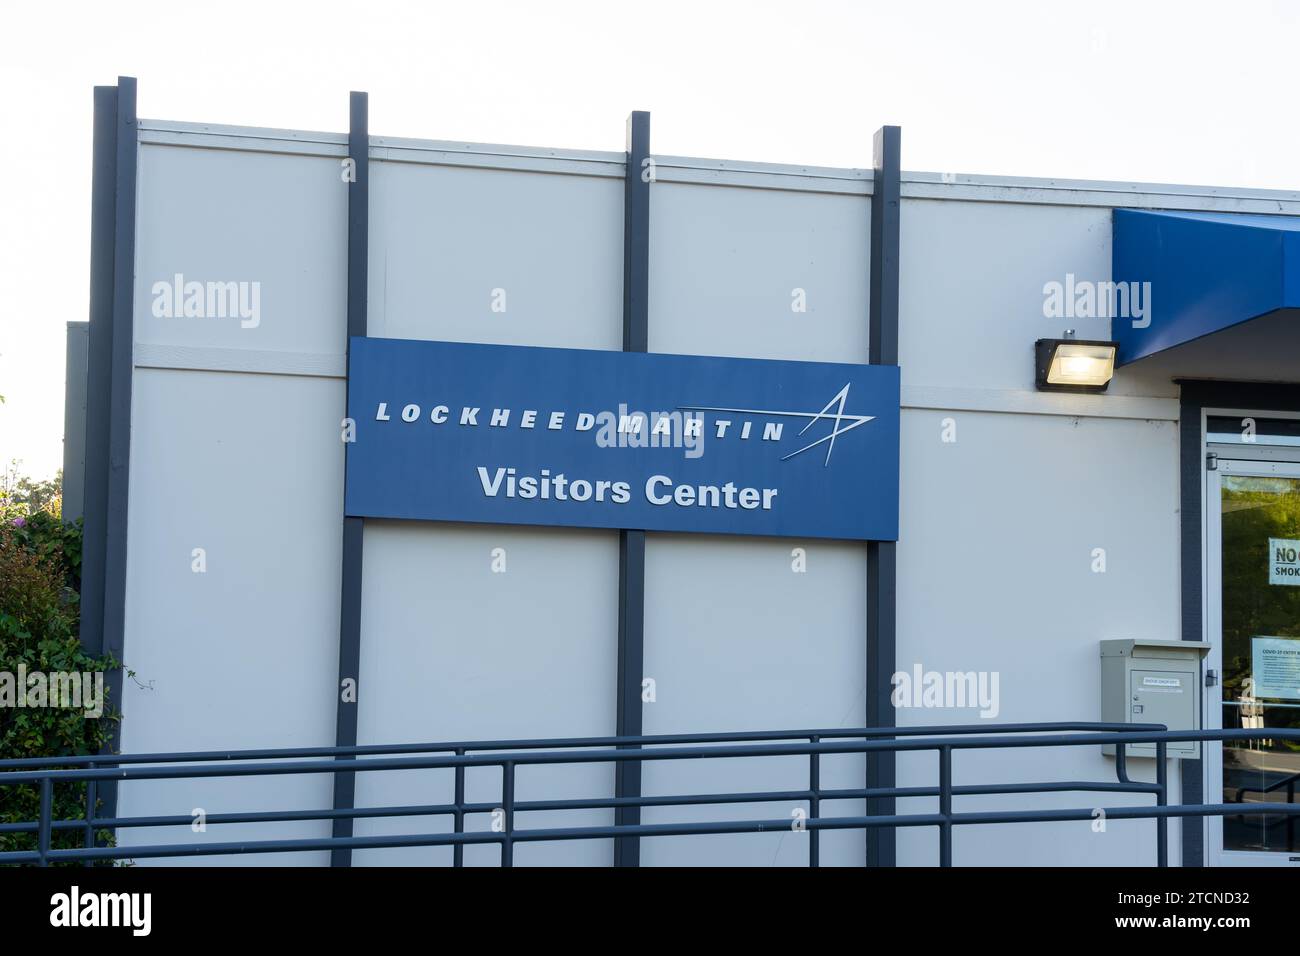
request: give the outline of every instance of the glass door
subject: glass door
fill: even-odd
[[[1207,690],[1207,725],[1230,729],[1300,728],[1300,464],[1266,460],[1218,460],[1216,470],[1207,473],[1206,542],[1206,606],[1208,639],[1213,645],[1208,665],[1218,678]],[[1300,742],[1266,739],[1225,741],[1222,748],[1206,746],[1207,801],[1250,805],[1296,803],[1300,788]],[[1265,812],[1208,819],[1209,863],[1221,865],[1300,865],[1300,817]]]

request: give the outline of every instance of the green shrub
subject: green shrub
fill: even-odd
[[[0,675],[9,675],[11,691],[21,666],[26,672],[107,673],[117,668],[115,660],[93,657],[84,651],[79,640],[82,523],[63,524],[58,497],[37,504],[0,497]],[[84,709],[52,706],[16,707],[10,703],[0,707],[0,759],[95,754],[111,739],[115,716],[105,704],[102,717],[88,719]],[[0,822],[29,822],[39,819],[39,790],[38,786],[0,786]],[[86,787],[85,783],[55,785],[53,819],[85,819]],[[35,833],[0,833],[0,851],[35,849]],[[80,830],[56,830],[52,835],[52,848],[80,847],[85,834]]]

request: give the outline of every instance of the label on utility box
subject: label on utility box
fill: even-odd
[[[1143,687],[1154,692],[1167,693],[1181,693],[1182,684],[1181,680],[1176,678],[1154,677],[1144,677],[1142,681]]]

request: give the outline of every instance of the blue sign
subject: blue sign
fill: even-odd
[[[893,367],[359,338],[351,339],[348,414],[356,430],[347,448],[346,513],[363,517],[876,540],[898,538],[899,369]]]

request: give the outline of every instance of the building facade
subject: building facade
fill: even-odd
[[[634,113],[627,154],[389,139],[366,130],[363,99],[355,99],[351,135],[135,119],[133,82],[98,91],[92,315],[86,393],[87,641],[121,658],[122,753],[847,727],[1102,721],[1102,640],[1209,642],[1195,680],[1178,686],[1205,727],[1293,727],[1300,695],[1284,657],[1300,638],[1295,589],[1258,580],[1273,552],[1300,537],[1300,334],[1286,287],[1289,217],[1300,215],[1300,193],[898,172],[898,131],[882,130],[875,169],[830,169],[660,156],[649,150],[648,117]],[[897,457],[866,460],[826,504],[868,498],[895,510],[897,538],[696,531],[687,515],[673,529],[369,516],[345,509],[362,468],[346,432],[363,418],[349,402],[349,337],[899,367]],[[1157,835],[1150,820],[963,827],[953,839],[957,865],[1150,865]],[[122,815],[339,805],[335,782],[326,774],[274,779],[131,781],[115,796]],[[1300,772],[1300,757],[1281,742],[1170,761],[1171,803],[1281,798],[1268,788]],[[1278,245],[1276,270],[1252,277],[1267,298],[1181,289],[1208,274],[1189,252],[1167,263],[1169,216],[1195,212],[1233,250],[1239,234]],[[1172,822],[1172,863],[1297,865],[1284,819]],[[796,832],[643,838],[640,864],[806,865],[809,848]],[[1114,759],[1098,747],[960,752],[953,770],[961,783],[1115,778]],[[662,761],[644,767],[643,794],[795,789],[807,761]],[[1079,341],[1119,342],[1119,367],[1104,394],[1038,390],[1034,346],[1069,329]],[[417,805],[450,786],[445,770],[358,774],[353,806]],[[616,793],[614,768],[594,765],[521,771],[519,799]],[[122,833],[124,843],[330,835],[329,821]],[[516,863],[612,864],[612,840],[521,845]],[[964,809],[1076,807],[1108,796],[1061,794],[962,796]],[[875,863],[933,864],[938,834],[901,828]],[[780,815],[768,806],[646,807],[644,822]],[[862,831],[822,833],[821,864],[859,865],[873,858]],[[450,848],[356,849],[353,864],[448,864]],[[1220,316],[1194,337],[1174,331],[1147,355],[1131,336],[1177,324],[1199,307]],[[823,785],[856,787],[872,773],[860,753],[823,760]],[[932,753],[891,760],[899,787],[934,785]],[[445,817],[358,820],[356,835],[450,827]],[[611,823],[614,810],[537,813],[530,826]],[[466,793],[493,800],[500,774],[469,772]],[[1162,214],[1153,239],[1125,220],[1116,210]],[[267,854],[261,862],[328,864],[324,853]],[[1131,759],[1133,779],[1156,780],[1155,760]],[[465,863],[495,863],[495,847],[468,847]],[[901,798],[896,812],[927,812],[933,798]],[[1215,261],[1260,263],[1250,250]],[[1121,232],[1134,257],[1116,258]]]

